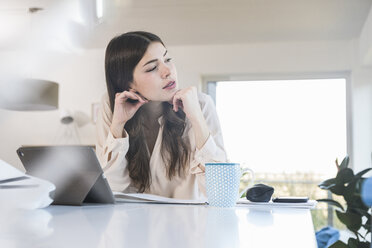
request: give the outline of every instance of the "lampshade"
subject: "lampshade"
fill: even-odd
[[[9,79],[0,83],[0,108],[11,110],[20,111],[39,111],[54,110],[58,108],[58,83],[53,82],[44,80],[34,79],[15,79],[9,80]]]

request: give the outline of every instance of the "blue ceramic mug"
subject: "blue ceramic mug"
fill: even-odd
[[[253,184],[254,178],[254,172],[250,169],[247,168],[241,169],[239,163],[205,163],[206,172],[206,190],[207,194],[208,202],[210,206],[219,207],[234,207],[239,197]],[[240,180],[243,172],[250,172],[252,177],[251,183],[241,192],[239,192]]]

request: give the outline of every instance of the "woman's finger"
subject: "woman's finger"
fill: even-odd
[[[178,110],[177,103],[178,97],[177,99],[177,94],[173,96],[172,102],[173,106],[173,109],[176,113]]]
[[[181,107],[183,107],[182,102],[182,94],[176,93],[173,98],[173,110],[176,112],[178,112],[179,107],[183,108]]]
[[[117,97],[116,97],[118,100],[125,101],[128,99],[137,100],[143,103],[147,102],[146,101],[142,99],[139,95],[133,92],[125,91],[121,93],[118,93]]]
[[[129,98],[129,96],[130,92],[126,91],[122,91],[124,92],[118,93],[116,95],[116,99],[121,100],[123,100]]]

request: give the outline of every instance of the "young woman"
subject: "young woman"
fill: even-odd
[[[105,58],[105,69],[108,94],[103,96],[101,109],[97,122],[97,154],[109,183],[113,191],[132,192],[143,192],[168,197],[183,199],[200,199],[205,197],[205,162],[225,162],[226,158],[220,126],[213,101],[209,96],[198,92],[195,87],[180,89],[176,69],[167,50],[159,37],[147,32],[128,32],[112,39],[107,46]]]

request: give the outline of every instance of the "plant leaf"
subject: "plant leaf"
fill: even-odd
[[[354,179],[359,179],[360,178],[365,174],[372,169],[372,168],[369,168],[365,169],[361,171],[355,175]]]
[[[365,242],[357,241],[357,240],[353,238],[349,238],[348,242],[348,246],[351,248],[370,248],[370,242]],[[349,241],[352,240],[354,241]]]
[[[328,247],[329,248],[349,248],[345,243],[339,240],[337,241]]]
[[[328,205],[332,205],[335,206],[339,208],[343,211],[345,211],[342,205],[338,202],[334,200],[330,199],[319,199],[316,201],[320,202],[324,202],[330,204]]]
[[[359,244],[358,248],[370,248],[371,243],[369,242],[359,242]]]
[[[343,183],[342,182],[343,179],[339,179],[340,182],[337,182],[337,178],[330,178],[332,179],[328,179],[319,184],[318,187],[325,190],[329,190],[333,193],[337,195],[342,195],[345,187]],[[343,174],[342,173],[340,177],[342,177]]]
[[[358,240],[354,238],[349,238],[348,241],[348,246],[351,248],[358,248]]]
[[[339,195],[343,195],[343,194],[345,190],[345,186],[342,184],[337,184],[332,186],[328,189],[334,194]]]
[[[334,178],[330,178],[332,179],[328,179],[319,184],[318,185],[319,188],[327,190],[331,187],[335,185],[336,183],[336,179]]]
[[[363,178],[358,179],[360,180],[354,180],[348,184],[346,188],[344,190],[343,196],[346,201],[349,208],[354,209],[362,209],[367,211],[369,208],[363,203],[361,198],[360,189],[362,184],[365,179]]]
[[[346,156],[341,163],[341,165],[339,167],[340,170],[348,168],[349,160],[349,156]]]
[[[336,184],[343,184],[343,185],[350,182],[354,179],[354,175],[353,171],[349,168],[344,168],[346,169],[342,169],[337,173],[336,180]]]
[[[356,232],[359,230],[362,224],[361,216],[355,213],[348,211],[345,213],[339,212],[341,211],[336,210],[336,214],[339,220],[346,225],[349,230]]]
[[[346,202],[347,202],[348,206],[354,206],[355,204],[356,198],[357,198],[355,194],[356,192],[356,186],[357,182],[358,181],[354,180],[348,184],[344,190],[344,191],[343,195]]]
[[[367,217],[368,220],[370,220],[370,213],[369,215],[368,210],[363,209],[359,208],[352,208],[352,210],[358,213],[363,216]]]

